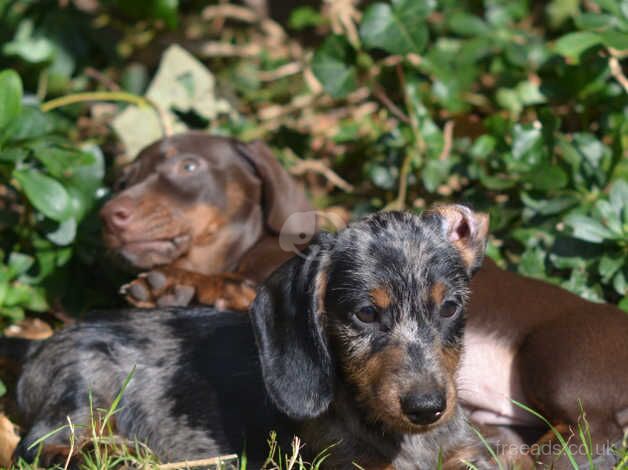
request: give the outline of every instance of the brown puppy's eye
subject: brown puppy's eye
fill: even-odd
[[[441,307],[439,313],[441,317],[448,318],[453,316],[458,312],[459,308],[458,304],[452,301],[446,301]]]
[[[197,161],[196,161],[192,159],[187,159],[182,161],[182,167],[186,172],[191,173],[197,170],[199,166]]]
[[[369,306],[361,308],[355,315],[361,323],[374,323],[377,319],[377,311],[373,306]]]

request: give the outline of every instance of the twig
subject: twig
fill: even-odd
[[[110,101],[125,102],[133,104],[139,107],[149,106],[157,113],[164,137],[170,137],[173,133],[173,126],[169,117],[165,110],[151,99],[124,92],[87,92],[68,95],[45,102],[41,106],[42,111],[47,112],[60,107],[82,102],[95,101]]]
[[[337,187],[349,193],[355,190],[353,186],[328,167],[322,162],[318,160],[301,160],[290,168],[289,172],[294,175],[299,176],[309,172],[317,173],[322,175],[331,183]]]
[[[246,58],[258,56],[262,51],[262,47],[258,44],[251,43],[246,45],[240,46],[227,43],[217,42],[210,41],[210,42],[205,43],[197,49],[198,54],[205,58],[218,57],[237,57]]]
[[[202,10],[201,17],[205,20],[211,20],[216,18],[225,17],[238,20],[249,23],[254,23],[258,21],[258,15],[252,10],[248,8],[231,4],[222,4],[220,5],[216,5],[208,6]]]
[[[613,49],[609,49],[611,55],[609,59],[609,66],[611,73],[624,89],[628,93],[628,80],[623,73],[621,65],[619,61],[618,55]]]
[[[94,79],[106,87],[110,90],[116,92],[120,91],[120,86],[104,74],[92,67],[87,67],[84,71],[86,75]]]
[[[413,154],[411,150],[409,150],[404,158],[401,169],[399,179],[399,188],[397,196],[395,200],[386,206],[384,210],[405,210],[405,203],[407,196],[407,181]]]
[[[203,467],[211,465],[219,465],[228,460],[238,459],[238,454],[229,454],[225,455],[211,458],[196,460],[176,462],[158,465],[156,468],[159,470],[171,470],[188,468]]]
[[[272,81],[292,75],[299,73],[301,70],[301,64],[297,62],[290,62],[292,63],[285,64],[272,71],[262,71],[258,72],[258,78],[262,81]]]
[[[378,100],[388,108],[391,113],[397,117],[403,122],[410,125],[410,118],[398,107],[390,99],[379,85],[375,84],[373,88],[373,93]]]
[[[442,161],[448,158],[452,148],[453,140],[454,121],[446,121],[443,131],[444,143],[443,148],[438,158],[438,159]]]
[[[286,34],[281,26],[273,20],[261,16],[256,12],[249,8],[230,4],[222,4],[209,6],[204,9],[201,15],[204,20],[209,20],[223,18],[228,18],[252,24],[259,23],[261,28],[269,37],[278,39],[286,37]]]

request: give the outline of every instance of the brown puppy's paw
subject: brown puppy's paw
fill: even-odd
[[[248,311],[248,310],[256,295],[255,285],[252,281],[244,279],[224,278],[221,283],[221,287],[218,291],[218,297],[213,303],[216,308],[220,310],[225,310]],[[199,292],[199,299],[202,299],[201,292]]]
[[[179,283],[181,276],[169,276],[167,271],[155,270],[149,272],[140,274],[134,281],[121,287],[120,291],[129,303],[140,308],[168,307],[173,306],[186,306],[190,304],[194,298],[196,290],[194,286]]]
[[[121,292],[130,304],[140,308],[147,308],[177,306],[186,306],[196,299],[200,304],[212,305],[221,310],[230,310],[247,311],[255,296],[255,286],[253,282],[237,274],[231,273],[212,275],[206,275],[170,268],[163,268],[140,274],[135,280],[121,288]]]

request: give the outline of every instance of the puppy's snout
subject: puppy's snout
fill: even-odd
[[[429,425],[439,420],[446,410],[446,397],[444,391],[433,391],[424,393],[423,392],[408,395],[402,399],[401,403],[402,409],[405,414],[412,423],[419,425]]]
[[[115,198],[108,202],[103,208],[100,213],[100,215],[104,222],[110,230],[118,230],[123,229],[131,222],[133,211],[133,201],[129,198]]]

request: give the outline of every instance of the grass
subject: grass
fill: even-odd
[[[62,464],[47,468],[51,470],[68,470],[74,456],[79,464],[72,467],[81,470],[112,470],[116,469],[165,470],[205,468],[212,470],[247,470],[249,467],[245,451],[241,456],[235,454],[193,461],[161,463],[148,447],[136,441],[131,442],[115,435],[115,415],[121,410],[120,403],[124,392],[134,374],[134,369],[126,378],[119,392],[108,409],[94,408],[90,392],[90,422],[86,425],[79,425],[72,422],[69,417],[66,424],[43,436],[31,445],[31,448],[39,448],[38,455],[34,462],[30,464],[22,460],[15,463],[11,470],[41,470],[39,463],[41,451],[46,440],[63,431],[69,431],[68,453]],[[267,441],[269,451],[261,470],[319,470],[325,461],[333,452],[333,445],[323,450],[310,463],[302,457],[303,444],[297,436],[293,438],[289,452],[284,452],[279,445],[276,433],[272,431]],[[590,427],[583,408],[580,403],[580,418],[576,428],[567,439],[543,416],[524,404],[513,400],[517,406],[534,415],[545,423],[561,446],[560,452],[556,455],[556,459],[564,455],[573,469],[578,470],[578,465],[570,443],[572,439],[577,439],[578,447],[583,449],[588,461],[590,470],[596,470]],[[499,470],[510,468],[499,456],[485,437],[478,431],[474,430]],[[624,438],[620,449],[615,450],[619,460],[616,470],[624,470],[628,468],[628,433]],[[477,470],[473,464],[464,462],[469,469]],[[442,456],[439,452],[439,469],[442,464]],[[544,468],[550,470],[554,467],[550,464]],[[355,464],[356,469],[362,468]]]

